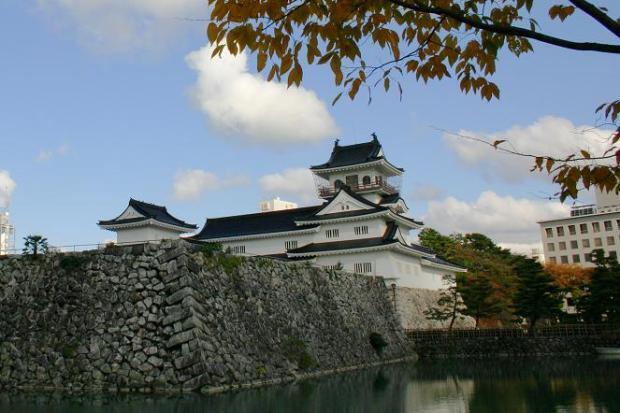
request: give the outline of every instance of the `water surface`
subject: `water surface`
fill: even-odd
[[[200,412],[219,413],[248,413],[252,412],[337,413],[381,412],[394,413],[427,412],[437,413],[448,412],[593,412],[620,413],[620,359],[581,358],[571,359],[519,359],[448,361],[428,361],[387,366],[287,385],[209,396],[197,394],[166,396],[142,395],[89,395],[77,396],[49,393],[36,393],[24,394],[0,393],[0,412],[31,413],[82,413],[101,412],[112,413],[163,412],[194,413]]]

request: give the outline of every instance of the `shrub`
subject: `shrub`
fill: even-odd
[[[211,257],[216,254],[222,252],[223,248],[222,244],[220,243],[208,243],[204,245],[203,245],[201,249],[201,253],[206,257]]]
[[[286,358],[290,361],[296,364],[300,369],[305,370],[315,366],[317,364],[315,359],[313,357],[308,351],[305,342],[300,339],[296,337],[290,337],[284,342],[283,351]]]
[[[369,336],[369,340],[371,345],[379,356],[380,355],[382,354],[384,349],[388,344],[385,340],[382,335],[376,332],[372,332]]]
[[[238,256],[228,255],[220,255],[217,260],[218,264],[222,267],[227,274],[230,275],[234,274],[242,263],[244,258]]]
[[[66,255],[61,258],[59,263],[60,267],[66,271],[74,271],[80,268],[90,260],[87,257],[79,255]]]

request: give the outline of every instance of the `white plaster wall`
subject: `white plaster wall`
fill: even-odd
[[[309,234],[297,234],[282,236],[249,240],[229,241],[222,241],[221,243],[225,249],[228,247],[232,248],[236,246],[244,245],[245,247],[246,254],[253,255],[263,255],[280,254],[285,252],[285,242],[297,240],[299,247],[314,242],[315,233]]]
[[[420,258],[408,255],[387,251],[377,252],[346,254],[325,256],[317,257],[316,265],[323,266],[335,265],[341,263],[344,270],[353,272],[355,263],[371,262],[373,265],[373,269],[372,273],[367,275],[375,275],[387,278],[386,283],[390,286],[393,282],[398,287],[404,287],[437,290],[445,287],[442,282],[442,278],[445,272],[437,269],[424,266],[421,265]],[[396,278],[392,281],[390,278]]]
[[[141,242],[167,239],[177,239],[181,235],[175,231],[152,227],[139,227],[137,228],[126,229],[117,231],[117,242],[121,244],[130,243],[141,243]]]

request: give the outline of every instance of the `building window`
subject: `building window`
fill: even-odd
[[[575,240],[574,240],[570,241],[571,250],[572,249],[577,249],[578,247],[578,242]]]
[[[573,262],[574,263],[580,263],[580,255],[578,254],[576,254],[572,256]]]
[[[343,185],[343,181],[339,179],[336,179],[334,183],[335,190],[336,189],[340,189]]]
[[[557,236],[560,237],[564,236],[564,227],[560,226],[559,225],[556,229],[557,233]]]
[[[590,240],[588,239],[583,239],[582,242],[583,247],[585,248],[589,248],[590,246]]]
[[[615,251],[609,251],[609,258],[613,259],[617,261],[617,252]]]
[[[568,256],[561,256],[560,259],[561,259],[561,263],[564,264],[568,264]]]
[[[612,231],[613,227],[612,229],[612,222],[610,221],[604,221],[604,227],[606,231]]]
[[[586,223],[582,223],[581,225],[580,223],[580,230],[581,234],[587,234],[588,232],[588,227]]]
[[[330,270],[342,270],[342,264],[340,263],[335,264],[325,265],[324,268]]]
[[[559,250],[566,250],[566,242],[559,242]]]
[[[372,264],[370,263],[355,263],[354,266],[354,272],[359,273],[371,273],[372,271]]]
[[[366,186],[371,184],[371,177],[369,176],[364,176],[362,180],[363,185]]]
[[[602,239],[600,238],[594,238],[594,246],[597,247],[601,247],[602,245]]]
[[[233,246],[231,250],[233,254],[241,254],[246,252],[246,248],[245,245],[235,245],[237,246]]]
[[[596,232],[594,233],[600,232],[600,224],[598,222],[594,222],[592,223],[593,231],[594,232]]]
[[[555,247],[554,243],[548,243],[547,246],[547,250],[551,252],[555,251]]]
[[[326,238],[338,238],[339,236],[339,229],[331,229],[325,231]]]
[[[368,234],[368,226],[356,226],[355,228],[354,226],[354,231],[355,235],[361,235]]]
[[[549,262],[555,264],[557,262],[556,257],[549,257]]]
[[[585,262],[592,262],[592,254],[590,253],[586,253],[585,252],[584,257]]]
[[[615,238],[612,236],[608,236],[607,239],[607,245],[611,246],[614,245],[615,245]]]
[[[345,181],[348,187],[355,188],[358,186],[359,182],[359,180],[358,175],[349,175],[345,177]]]
[[[617,226],[619,230],[620,228],[620,219],[619,219],[615,222],[617,222]]]
[[[576,235],[576,229],[575,225],[569,225],[568,227],[569,235]]]
[[[546,236],[549,238],[553,237],[553,232],[552,228],[545,228]]]
[[[298,248],[298,241],[296,240],[293,240],[289,241],[285,241],[285,249],[287,250],[294,249]]]

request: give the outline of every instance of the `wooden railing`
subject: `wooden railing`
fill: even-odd
[[[382,181],[368,184],[347,185],[351,190],[355,192],[360,192],[372,190],[382,190],[389,194],[394,194],[399,192],[397,188],[390,184]],[[319,196],[323,197],[332,196],[341,188],[337,188],[334,186],[321,186],[318,188]]]

